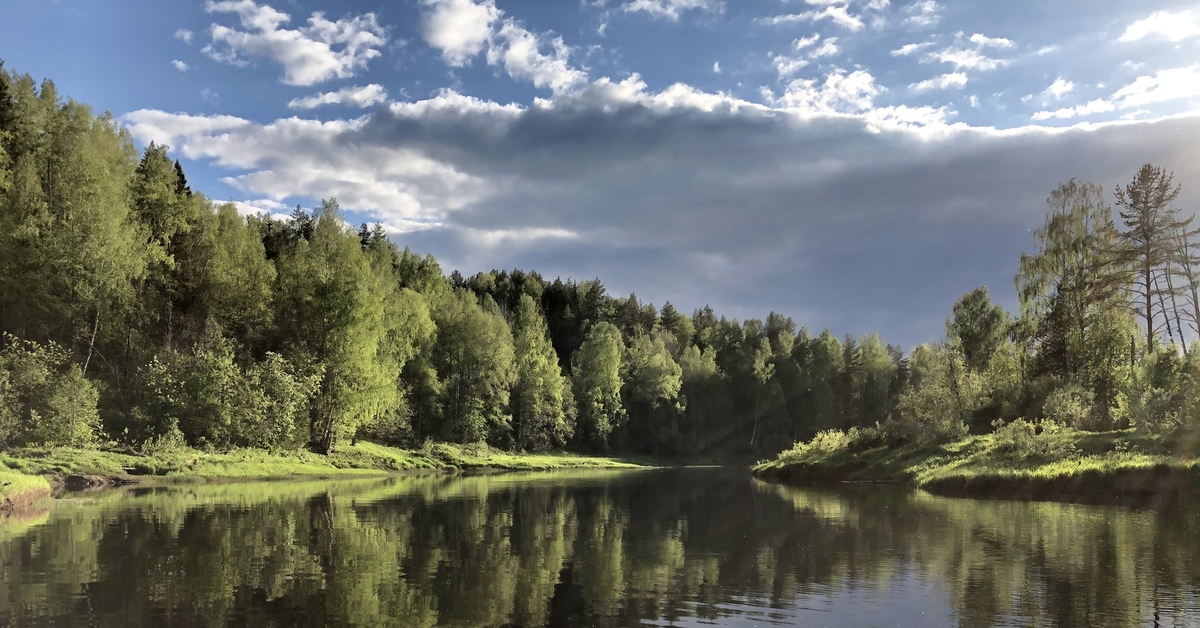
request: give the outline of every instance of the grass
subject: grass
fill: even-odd
[[[1149,498],[1163,495],[1190,493],[1200,486],[1200,456],[1175,450],[1180,445],[1161,438],[1140,435],[1130,430],[1095,433],[1068,430],[1055,435],[1053,455],[1020,455],[997,434],[976,435],[942,445],[856,448],[853,442],[831,449],[801,447],[781,454],[777,459],[756,464],[752,471],[759,477],[794,483],[813,483],[847,481],[876,481],[901,483],[945,495],[1007,497],[1077,501],[1102,501],[1112,498]]]
[[[50,482],[44,477],[28,475],[17,470],[10,469],[0,462],[0,512],[9,511],[22,507],[48,494],[51,487]]]
[[[70,476],[87,476],[121,482],[175,482],[309,478],[359,477],[399,471],[488,469],[493,470],[531,470],[636,468],[645,465],[622,459],[559,454],[522,454],[492,450],[483,445],[430,444],[419,450],[407,450],[366,442],[345,446],[327,456],[304,451],[274,453],[260,450],[246,449],[220,453],[211,453],[189,449],[140,455],[109,451],[63,448],[48,449],[28,448],[0,452],[0,497],[36,490],[44,494]]]

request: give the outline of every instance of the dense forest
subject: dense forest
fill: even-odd
[[[968,292],[953,306],[944,341],[904,351],[872,334],[839,339],[827,330],[816,334],[778,313],[738,322],[704,308],[691,313],[608,294],[600,281],[549,280],[535,272],[517,270],[446,276],[436,260],[399,247],[379,226],[350,227],[331,198],[309,212],[298,206],[288,221],[242,214],[193,190],[166,146],[151,144],[140,152],[114,118],[59,95],[53,84],[0,68],[0,446],[260,448],[328,452],[356,438],[412,446],[436,439],[520,450],[562,449],[726,458],[770,455],[826,430],[853,430],[890,443],[948,439],[1002,427],[1044,431],[1059,425],[1092,430],[1130,427],[1168,433],[1188,424],[1200,403],[1200,355],[1188,345],[1200,326],[1198,231],[1174,203],[1181,189],[1163,167],[1144,166],[1110,196],[1096,184],[1073,179],[1051,192],[1045,224],[1033,231],[1032,252],[1022,253],[1015,283],[1021,306],[1016,316],[993,303],[985,287]]]

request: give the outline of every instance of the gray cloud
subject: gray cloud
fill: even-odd
[[[741,318],[778,310],[816,328],[829,327],[839,334],[880,330],[888,340],[909,345],[937,337],[954,298],[984,283],[1002,303],[1015,309],[1012,279],[1020,253],[1032,244],[1028,231],[1042,222],[1048,192],[1071,177],[1089,178],[1111,189],[1148,160],[1175,170],[1186,191],[1180,205],[1192,210],[1200,196],[1192,184],[1200,173],[1200,117],[1055,129],[1033,127],[1002,131],[941,124],[909,128],[872,123],[871,113],[848,115],[776,109],[700,94],[615,96],[612,89],[556,99],[531,107],[502,106],[448,94],[439,102],[391,105],[360,121],[305,125],[203,124],[194,117],[180,117],[176,133],[167,113],[135,112],[124,119],[139,139],[174,139],[189,157],[219,161],[235,153],[240,161],[225,166],[251,174],[238,182],[248,194],[284,200],[288,184],[305,195],[334,195],[359,218],[385,220],[400,230],[396,241],[439,257],[447,271],[521,267],[551,276],[600,277],[612,292],[691,309],[708,303],[721,312]],[[312,187],[308,166],[289,169],[305,147],[319,147],[322,190]],[[367,181],[385,191],[362,193],[354,181]],[[387,190],[404,192],[403,208]]]

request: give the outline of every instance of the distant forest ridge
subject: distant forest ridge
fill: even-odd
[[[503,271],[446,277],[434,257],[399,249],[379,228],[347,226],[334,199],[284,220],[239,215],[232,203],[219,204],[190,189],[183,169],[165,147],[151,143],[141,153],[112,117],[60,96],[52,83],[5,70],[0,68],[0,446],[260,448],[328,452],[354,437],[410,446],[438,440],[525,450],[615,451],[721,459],[769,456],[827,429],[871,428],[892,442],[943,440],[1024,418],[1098,430],[1131,426],[1170,431],[1198,416],[1200,360],[1187,344],[1199,327],[1197,229],[1174,203],[1181,188],[1166,169],[1148,164],[1111,195],[1085,180],[1070,180],[1050,193],[1045,223],[1036,229],[1015,281],[1021,306],[1015,315],[993,304],[985,287],[967,293],[953,306],[943,341],[904,352],[873,334],[837,339],[828,330],[815,335],[780,314],[738,322],[704,308],[688,314],[607,294],[600,281],[549,281],[535,272]]]

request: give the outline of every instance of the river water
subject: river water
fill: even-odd
[[[941,498],[891,487],[854,485],[838,490],[801,489],[757,482],[740,469],[679,469],[671,470],[409,477],[354,481],[216,485],[109,491],[58,499],[44,511],[0,520],[0,626],[769,626],[1200,626],[1200,505],[1145,509]]]

